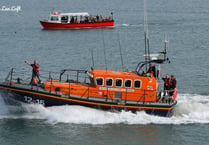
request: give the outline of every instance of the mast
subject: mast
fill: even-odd
[[[167,43],[169,43],[167,35],[165,33],[164,38],[164,60],[166,60],[167,46],[168,48]]]
[[[122,70],[124,70],[124,67],[122,54],[121,46],[120,42],[119,33],[118,34],[118,40],[120,51],[121,60]]]
[[[93,50],[91,49],[92,62],[93,68],[95,68],[94,63]]]
[[[104,53],[104,58],[106,70],[107,72],[107,66],[106,53],[105,47],[104,36],[104,32],[102,31],[103,36],[102,34],[103,38],[102,36],[103,39],[103,43]]]
[[[146,4],[146,0],[144,0],[144,32],[145,46],[145,56],[148,56],[146,57],[145,58],[146,72],[147,70],[147,62],[151,61],[150,60],[150,56],[149,41],[148,30],[147,15]]]

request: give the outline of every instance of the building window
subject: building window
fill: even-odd
[[[134,88],[138,88],[137,89],[141,88],[141,81],[139,80],[135,80],[134,83]]]
[[[115,87],[122,87],[122,79],[115,79]]]
[[[96,78],[96,82],[97,86],[103,86],[103,78],[98,78],[100,77]]]
[[[113,79],[111,78],[106,78],[106,86],[108,87],[112,87],[113,85]]]
[[[124,82],[125,86],[125,88],[131,88],[132,86],[132,80],[128,79],[127,78]]]

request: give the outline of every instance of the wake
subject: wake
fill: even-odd
[[[202,124],[209,123],[209,96],[205,95],[191,94],[179,94],[178,97],[178,103],[174,110],[174,115],[171,117],[162,117],[149,115],[142,111],[135,113],[123,111],[121,112],[111,112],[94,109],[80,106],[58,106],[50,107],[46,108],[40,105],[34,104],[25,104],[21,106],[8,106],[4,104],[2,99],[0,96],[0,120],[5,118],[10,119],[21,119],[19,118],[28,119],[39,119],[51,124],[63,123],[84,124],[121,124],[119,123],[128,124],[187,124],[200,123]]]
[[[125,24],[117,24],[113,27],[143,27],[143,24],[129,24],[123,23]]]

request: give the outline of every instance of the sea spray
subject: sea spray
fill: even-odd
[[[0,117],[4,116],[4,115],[8,114],[8,109],[6,105],[3,100],[2,96],[0,94]]]
[[[24,104],[21,106],[17,106],[13,108],[12,114],[8,114],[7,118],[16,118],[35,119],[39,119],[51,124],[63,123],[84,124],[121,124],[119,123],[128,124],[181,124],[204,123],[209,123],[209,96],[200,95],[196,94],[178,94],[178,103],[174,109],[174,113],[172,117],[162,117],[150,115],[146,114],[144,111],[139,111],[135,113],[128,111],[114,112],[104,111],[76,105],[70,106],[69,105],[48,107],[46,108],[41,105],[35,104]],[[16,115],[14,110],[18,108],[17,107],[21,108]],[[4,104],[3,104],[5,108],[11,109],[9,106],[9,108]],[[0,113],[4,113],[4,111]]]

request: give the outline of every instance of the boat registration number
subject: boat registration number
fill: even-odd
[[[36,99],[31,98],[33,97],[24,96],[25,102],[26,102],[30,104],[38,104],[45,105],[45,101],[44,100]]]

